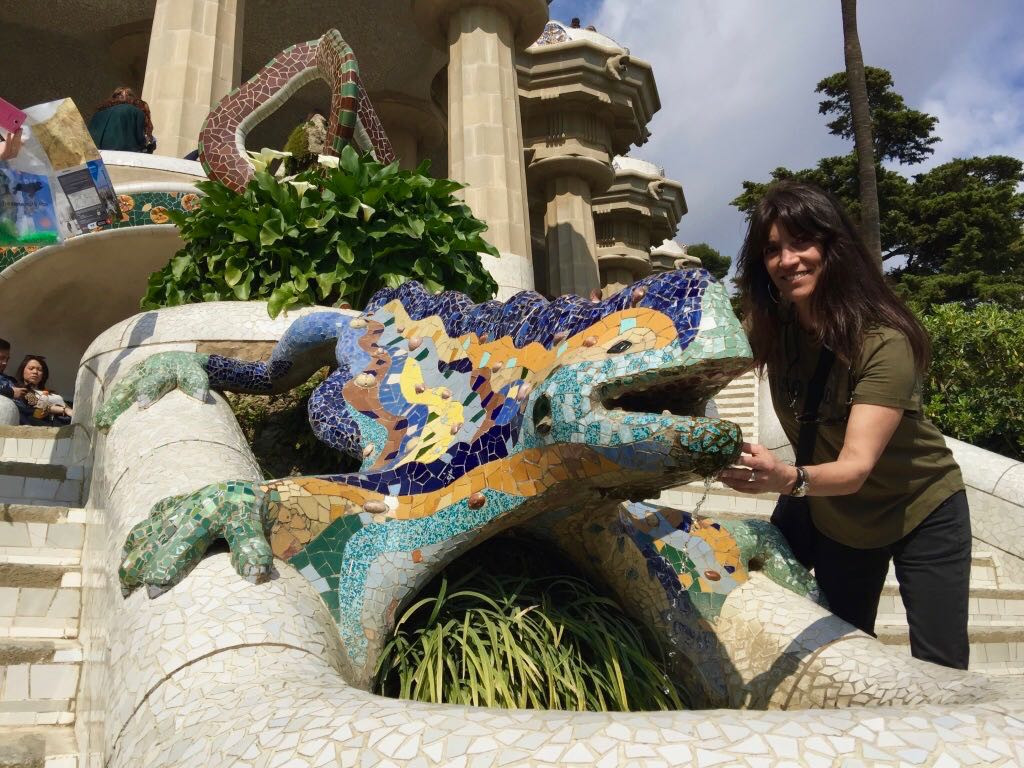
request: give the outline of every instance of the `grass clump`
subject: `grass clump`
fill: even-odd
[[[577,573],[561,568],[558,556],[536,544],[507,536],[485,543],[441,573],[402,614],[377,666],[376,691],[384,695],[420,701],[518,709],[526,708],[585,711],[671,710],[684,708],[683,696],[665,673],[664,655],[647,644],[642,634],[614,600],[602,594]]]

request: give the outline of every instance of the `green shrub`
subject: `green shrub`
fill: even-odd
[[[287,181],[259,169],[242,195],[217,182],[207,180],[196,185],[205,193],[195,211],[169,213],[187,245],[164,268],[150,276],[148,290],[141,303],[142,309],[218,300],[267,300],[271,317],[291,308],[314,304],[363,306],[380,287],[395,287],[409,279],[419,280],[430,290],[453,289],[482,302],[494,296],[496,285],[481,263],[479,253],[498,254],[481,236],[486,227],[452,194],[462,187],[454,181],[428,177],[426,163],[413,172],[399,170],[397,164],[384,166],[347,147],[335,167],[319,165]]]
[[[634,624],[614,601],[598,593],[581,576],[558,569],[559,557],[534,543],[503,536],[482,545],[452,565],[421,592],[421,596],[400,615],[395,633],[383,651],[377,669],[376,691],[384,695],[428,702],[511,708],[538,708],[584,711],[628,711],[683,708],[682,696],[663,671],[664,656],[648,647]]]
[[[983,304],[967,311],[960,304],[945,304],[920,317],[932,339],[933,357],[929,374],[925,379],[924,404],[926,414],[945,434],[1001,454],[1024,460],[1024,310],[1011,310],[990,304]]]
[[[232,393],[224,393],[247,440],[265,478],[279,478],[292,476],[332,474],[357,470],[360,463],[345,456],[317,439],[308,422],[308,403],[311,393],[326,377],[328,369],[324,368],[303,384],[290,391],[275,395],[259,395]]]

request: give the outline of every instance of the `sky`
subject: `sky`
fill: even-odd
[[[734,258],[745,232],[745,219],[729,202],[742,191],[742,180],[766,181],[774,167],[808,168],[824,156],[847,153],[853,145],[828,134],[814,89],[819,79],[844,69],[840,0],[554,0],[550,7],[551,18],[567,22],[575,15],[652,65],[662,107],[651,122],[652,139],[628,153],[663,166],[667,176],[682,182],[689,210],[680,223],[676,239],[683,243],[705,242]],[[908,105],[938,117],[936,133],[942,140],[927,163],[899,169],[909,176],[960,156],[1003,154],[1024,158],[1024,1],[1012,0],[861,0],[858,9],[859,33],[865,64],[888,69]]]

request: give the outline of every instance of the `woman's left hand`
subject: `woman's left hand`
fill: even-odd
[[[778,460],[770,450],[760,444],[742,443],[742,454],[737,461],[738,465],[724,470],[717,477],[724,485],[738,492],[751,493],[774,493],[785,494],[792,489],[796,479],[796,468]]]

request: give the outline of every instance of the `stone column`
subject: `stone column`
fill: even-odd
[[[211,108],[241,80],[241,33],[245,0],[157,0],[153,22],[142,98],[150,105],[158,154],[180,157],[197,148],[199,130]]]
[[[548,17],[545,0],[414,0],[413,6],[423,29],[437,41],[437,33],[443,29],[449,54],[448,79],[449,176],[467,185],[463,197],[476,216],[487,222],[489,228],[484,236],[501,252],[501,259],[485,258],[485,264],[499,284],[499,298],[506,298],[519,290],[533,288],[534,282],[530,244],[522,132],[514,54],[537,39]]]
[[[439,110],[430,102],[415,100],[400,94],[372,93],[371,100],[399,159],[400,167],[405,170],[411,170],[417,167],[421,159],[443,143],[445,137],[444,126],[444,119]]]
[[[574,176],[558,176],[547,180],[546,187],[545,233],[548,271],[546,287],[551,296],[572,293],[588,298],[593,290],[600,289],[600,278],[596,256],[596,239],[592,209],[590,184],[584,179]]]

